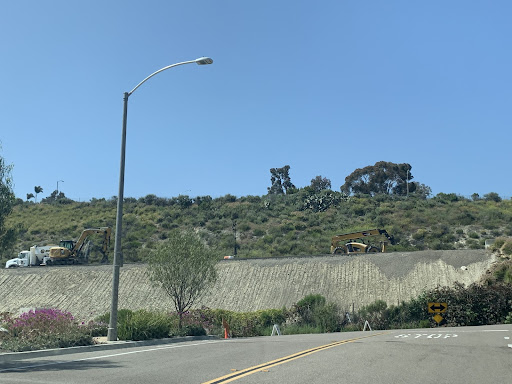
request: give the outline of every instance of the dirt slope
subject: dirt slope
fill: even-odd
[[[424,290],[441,285],[452,286],[455,281],[467,284],[477,281],[495,259],[482,250],[465,250],[461,251],[428,251],[401,253],[371,254],[354,257],[340,256],[329,256],[309,258],[298,258],[221,261],[218,266],[219,279],[212,291],[207,294],[198,305],[240,311],[250,311],[259,309],[289,307],[308,294],[320,294],[347,309],[358,308],[381,298],[390,305],[415,297]],[[24,308],[45,307],[55,307],[70,311],[78,318],[87,320],[110,310],[112,275],[112,266],[51,267],[40,267],[0,270],[0,312],[7,311],[16,313]],[[140,309],[173,309],[170,300],[160,291],[152,287],[145,276],[145,267],[141,265],[125,265],[121,270],[119,297],[119,308]]]

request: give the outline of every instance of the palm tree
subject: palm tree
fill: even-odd
[[[40,186],[35,186],[34,189],[36,195],[35,196],[35,202],[37,202],[37,195],[38,193],[42,193],[43,192],[43,188]]]

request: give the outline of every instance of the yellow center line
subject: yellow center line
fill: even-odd
[[[264,369],[268,369],[312,354],[318,352],[337,346],[353,342],[367,338],[382,335],[389,332],[381,332],[376,334],[350,339],[340,341],[309,349],[293,354],[274,360],[238,371],[212,380],[202,383],[203,384],[218,384],[231,382],[260,371]]]

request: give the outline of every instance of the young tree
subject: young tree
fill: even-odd
[[[5,224],[6,219],[12,212],[15,202],[15,197],[12,186],[13,184],[11,173],[13,166],[10,164],[6,164],[4,158],[0,155],[0,253],[8,252],[14,244],[18,232],[18,228],[7,228]]]
[[[35,194],[29,193],[27,193],[26,197],[27,201],[28,201],[36,196],[33,195]]]
[[[285,194],[292,193],[297,189],[291,182],[289,174],[290,166],[286,165],[281,168],[270,168],[271,178],[271,187],[267,188],[269,194]]]
[[[172,300],[179,317],[179,328],[182,328],[182,316],[201,296],[204,292],[214,284],[217,277],[216,266],[218,258],[198,237],[191,233],[182,233],[176,230],[170,233],[168,238],[163,242],[148,257],[148,273],[149,279],[164,290]]]
[[[38,194],[43,192],[43,188],[40,186],[36,186],[34,187],[35,195],[35,200],[37,203],[37,196]]]

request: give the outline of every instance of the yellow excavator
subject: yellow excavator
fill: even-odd
[[[332,237],[331,246],[331,254],[353,254],[368,253],[385,252],[387,243],[395,244],[394,237],[389,235],[385,229],[373,229],[356,232],[348,233],[337,235]],[[380,247],[370,244],[367,238],[375,236],[384,236],[389,241],[381,241],[380,243]]]
[[[84,230],[79,238],[76,242],[72,240],[61,240],[58,247],[54,247],[50,248],[49,257],[51,258],[46,263],[47,265],[56,264],[80,264],[88,262],[87,257],[88,252],[83,252],[86,239],[92,234],[99,234],[103,235],[103,239],[101,251],[103,257],[101,261],[103,263],[109,262],[107,254],[110,245],[111,229],[110,227],[101,227],[99,228],[89,228]]]

